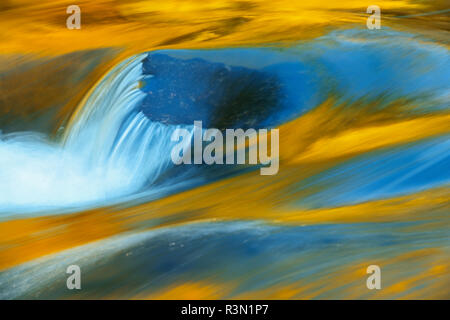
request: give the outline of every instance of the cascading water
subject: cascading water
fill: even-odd
[[[146,54],[140,54],[127,59],[111,70],[101,81],[87,98],[65,133],[60,143],[52,143],[42,136],[35,133],[18,133],[3,136],[0,142],[0,166],[9,170],[2,170],[2,182],[0,186],[0,212],[34,211],[97,204],[137,192],[145,185],[150,186],[168,167],[173,166],[170,156],[171,149],[176,142],[172,142],[170,138],[175,129],[182,127],[192,131],[192,125],[167,125],[149,120],[139,109],[139,104],[146,95],[139,89],[140,81],[145,77],[142,73],[142,61]]]

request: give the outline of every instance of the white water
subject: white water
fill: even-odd
[[[143,54],[127,59],[108,73],[87,98],[75,118],[71,127],[66,129],[63,141],[54,144],[41,134],[30,132],[0,135],[0,213],[17,213],[43,210],[104,204],[113,199],[132,194],[153,183],[161,173],[171,166],[170,152],[175,142],[171,142],[170,138],[173,131],[180,126],[170,126],[150,121],[138,108],[145,95],[139,88],[139,81],[143,79],[141,61],[147,55]]]

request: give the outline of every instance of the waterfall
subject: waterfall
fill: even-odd
[[[140,81],[144,79],[142,71],[142,61],[147,54],[139,54],[124,61],[112,69],[87,96],[65,131],[61,143],[53,143],[45,137],[33,132],[5,135],[0,137],[0,166],[9,170],[1,170],[0,175],[3,181],[0,185],[0,213],[23,211],[33,211],[97,205],[135,193],[145,188],[149,189],[159,176],[173,165],[170,156],[170,151],[176,142],[171,142],[171,134],[178,128],[185,128],[192,132],[192,125],[168,125],[150,120],[138,109],[145,94],[140,88]]]

